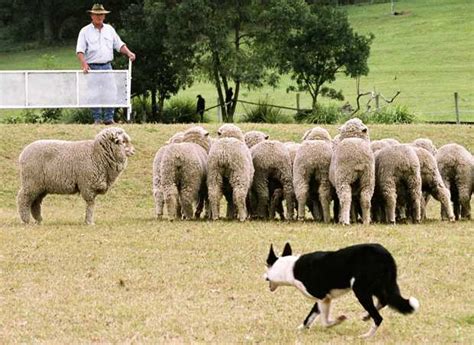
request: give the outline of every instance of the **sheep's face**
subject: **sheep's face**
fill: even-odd
[[[107,137],[112,143],[116,145],[122,154],[128,157],[134,155],[135,151],[134,147],[131,142],[131,138],[129,136],[124,130],[120,128],[115,128],[113,127],[105,129]]]
[[[341,135],[341,139],[349,138],[352,137],[356,137],[369,140],[369,134],[368,127],[358,118],[354,118],[349,120],[341,127],[339,129]]]

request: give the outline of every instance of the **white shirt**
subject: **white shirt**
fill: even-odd
[[[113,60],[113,49],[119,52],[121,47],[125,44],[120,38],[112,26],[104,23],[102,28],[100,30],[94,27],[94,26],[92,23],[82,28],[78,37],[76,49],[76,54],[80,52],[84,53],[86,62],[89,63],[107,63]]]

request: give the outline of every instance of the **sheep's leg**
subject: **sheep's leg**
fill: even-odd
[[[187,186],[187,187],[182,188],[180,197],[182,210],[185,219],[193,219],[194,216],[193,211],[193,202],[198,199],[198,192],[199,190],[194,188],[197,186]]]
[[[83,194],[83,197],[86,202],[86,208],[85,223],[88,225],[94,225],[94,216],[95,200],[95,196],[90,195],[84,196]]]
[[[268,181],[267,177],[260,174],[258,177],[254,175],[254,189],[256,193],[257,197],[257,214],[259,218],[263,219],[267,219],[268,217],[269,190],[268,189]]]
[[[471,218],[471,207],[470,205],[471,191],[463,185],[464,186],[458,186],[459,196],[459,201],[461,209],[461,216],[462,218],[470,220]]]
[[[164,198],[163,193],[161,189],[156,189],[154,190],[155,206],[155,210],[157,219],[161,219],[163,214]]]
[[[239,221],[245,221],[247,217],[246,202],[247,190],[240,186],[238,186],[233,188],[233,197],[234,205],[235,205],[237,209],[238,217]]]
[[[295,186],[295,191],[298,207],[298,220],[302,221],[303,220],[305,219],[305,209],[308,197],[309,191],[309,184],[305,181]]]
[[[222,197],[222,193],[223,181],[222,175],[217,173],[213,178],[209,178],[208,181],[209,203],[210,203],[211,215],[212,220],[218,220],[220,211],[220,201]]]
[[[412,204],[412,214],[413,222],[418,224],[421,220],[421,202],[422,196],[421,183],[421,179],[414,179],[408,181],[407,185],[411,200]]]
[[[352,196],[351,189],[350,185],[345,183],[346,184],[339,185],[337,191],[338,196],[340,204],[340,218],[339,222],[344,225],[349,225],[350,223],[350,218],[351,206]]]
[[[286,218],[289,220],[293,220],[294,216],[294,203],[293,196],[294,192],[293,185],[291,180],[284,180],[282,184],[283,186],[283,193],[286,204],[287,216]]]
[[[385,205],[385,208],[386,222],[391,224],[395,224],[396,214],[396,204],[397,196],[395,191],[396,189],[395,185],[390,185],[386,191],[385,189],[382,193]],[[389,187],[391,186],[392,188]]]
[[[21,188],[18,193],[17,198],[17,206],[19,215],[22,222],[23,223],[28,224],[30,220],[31,208],[34,199],[33,198],[30,194],[26,192],[24,188]]]
[[[443,186],[438,184],[433,188],[432,192],[432,196],[441,203],[441,208],[445,215],[445,219],[448,218],[450,222],[455,220],[455,218],[452,205],[450,199],[450,194],[448,189]]]
[[[174,185],[168,185],[163,189],[165,201],[167,207],[168,219],[172,221],[176,219],[178,212],[178,199],[179,201],[177,187]],[[180,211],[179,214],[181,213]]]
[[[42,220],[41,211],[41,205],[42,201],[46,195],[46,193],[42,193],[34,200],[31,206],[31,212],[33,217],[36,221],[37,224],[40,224]]]
[[[371,202],[372,193],[370,189],[363,189],[360,193],[360,204],[362,216],[362,220],[363,224],[367,225],[370,224],[371,220],[370,218]]]
[[[320,185],[318,189],[319,199],[319,201],[321,205],[324,223],[329,223],[331,219],[330,213],[331,193],[331,188],[328,181],[324,182],[324,180]]]

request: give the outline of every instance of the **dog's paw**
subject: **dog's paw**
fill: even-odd
[[[366,339],[371,338],[375,333],[378,327],[374,325],[372,325],[372,326],[367,333],[363,334],[364,335],[359,336],[359,338]]]
[[[299,331],[303,331],[309,328],[310,327],[308,327],[303,324],[302,324],[298,326],[297,329]]]

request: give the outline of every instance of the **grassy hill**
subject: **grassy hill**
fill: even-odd
[[[422,120],[454,120],[454,92],[458,92],[460,96],[459,106],[462,120],[474,121],[474,40],[472,40],[472,14],[474,10],[474,2],[463,0],[402,0],[396,2],[395,10],[401,14],[393,17],[390,13],[390,3],[370,5],[357,5],[344,7],[355,30],[361,33],[373,33],[375,37],[369,62],[370,74],[361,80],[361,91],[378,91],[389,100],[398,90],[402,92],[394,103],[406,106]],[[48,48],[12,53],[0,53],[0,70],[15,69],[32,69],[55,68],[78,69],[78,64],[74,54],[74,47],[72,43],[68,47]],[[266,98],[273,104],[296,107],[296,97],[294,93],[287,93],[286,89],[290,79],[284,76],[278,90],[267,87],[257,90],[243,90],[242,99],[252,101],[262,100]],[[193,87],[180,92],[177,97],[188,97],[194,99],[198,93],[206,98],[208,106],[216,103],[216,94],[213,86],[208,83],[196,83]],[[334,84],[335,88],[343,90],[346,100],[355,106],[355,81],[341,76]],[[301,107],[310,107],[310,98],[306,95],[301,95]],[[243,113],[250,106],[239,105],[238,113]],[[361,102],[368,102],[367,98]]]
[[[102,128],[88,125],[0,125],[0,272],[0,344],[27,343],[190,343],[223,344],[233,343],[292,344],[367,344],[356,337],[367,331],[370,325],[361,321],[363,311],[351,292],[333,302],[333,315],[346,314],[349,320],[334,328],[323,329],[317,321],[312,329],[304,332],[296,331],[313,304],[294,288],[281,288],[272,294],[262,276],[270,242],[280,254],[285,241],[290,241],[296,253],[318,250],[332,250],[355,243],[379,242],[391,251],[398,264],[398,280],[403,297],[414,296],[421,302],[420,313],[406,317],[387,308],[381,312],[384,322],[373,339],[377,344],[468,343],[474,339],[472,285],[473,221],[449,223],[439,221],[439,203],[431,199],[428,211],[429,220],[419,225],[354,225],[347,227],[306,222],[279,222],[179,221],[155,220],[151,186],[153,157],[157,149],[174,133],[187,127],[182,125],[123,125],[131,136],[137,152],[129,161],[127,168],[109,192],[96,200],[96,226],[82,225],[86,205],[79,196],[47,196],[43,204],[44,223],[40,226],[20,224],[16,211],[15,198],[19,185],[17,158],[23,147],[34,140],[50,138],[73,140],[92,138]],[[474,151],[474,130],[464,125],[454,132],[447,125],[370,126],[371,138],[393,137],[405,142],[420,137],[431,137],[438,146],[455,140]],[[260,129],[281,140],[298,140],[309,126],[293,125],[242,125],[243,130]],[[217,124],[205,126],[215,136]],[[338,126],[326,126],[333,136]]]

